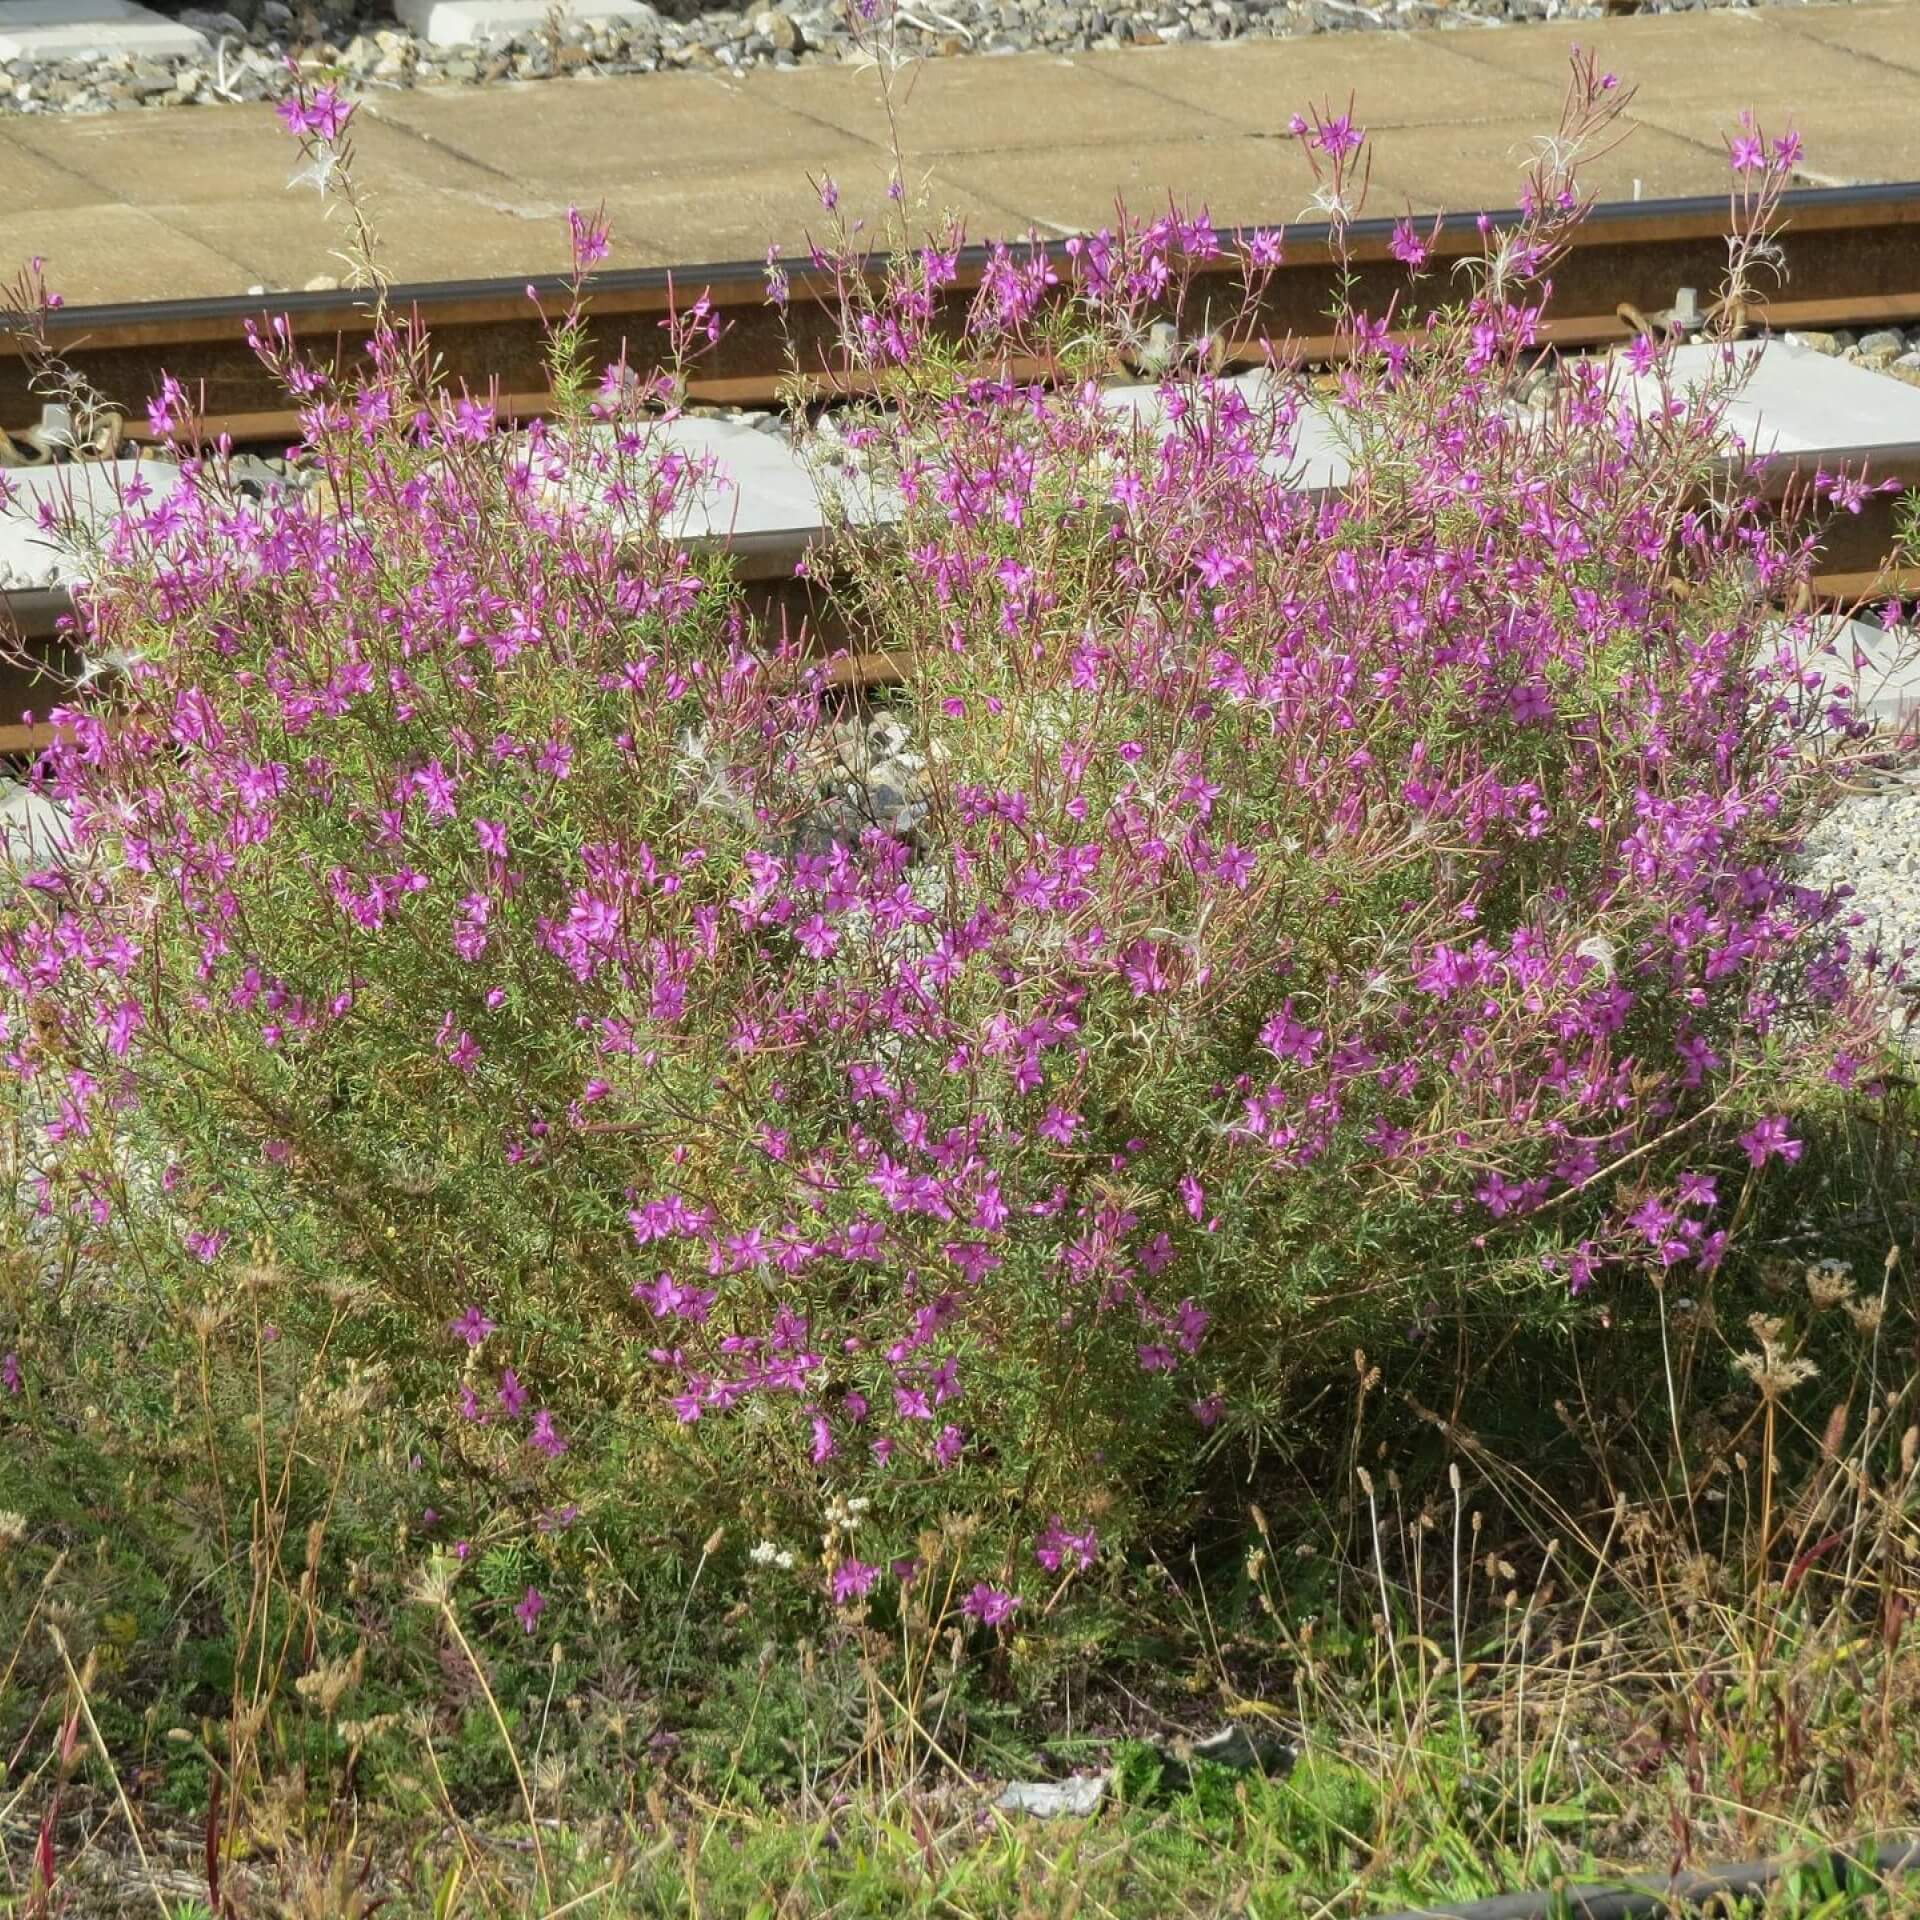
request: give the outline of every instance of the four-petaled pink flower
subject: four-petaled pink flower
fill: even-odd
[[[471,1305],[450,1324],[450,1331],[473,1349],[478,1349],[496,1328],[496,1324],[476,1305]]]
[[[1069,1566],[1074,1570],[1084,1571],[1093,1565],[1098,1551],[1097,1532],[1090,1527],[1077,1531],[1065,1528],[1059,1516],[1054,1515],[1047,1529],[1036,1540],[1034,1554],[1036,1561],[1049,1572],[1058,1572]]]
[[[329,145],[336,144],[355,110],[355,105],[342,99],[333,85],[319,87],[308,99],[295,95],[282,100],[276,108],[277,115],[291,133],[301,137],[313,135]]]
[[[581,214],[578,208],[569,208],[568,215],[573,261],[577,271],[584,272],[607,258],[610,251],[610,227],[601,211],[590,216]]]
[[[864,1597],[872,1587],[880,1571],[877,1566],[849,1559],[843,1561],[835,1568],[831,1583],[832,1601],[837,1606],[844,1606],[854,1599]]]
[[[493,430],[494,418],[492,406],[482,400],[467,394],[457,402],[454,409],[453,430],[457,438],[477,442],[486,440]]]
[[[1006,1591],[985,1582],[975,1584],[963,1603],[963,1612],[991,1628],[999,1626],[1009,1620],[1020,1604],[1019,1599]]]
[[[530,1585],[521,1601],[514,1608],[515,1615],[526,1634],[530,1635],[535,1631],[537,1623],[548,1603],[538,1589]]]
[[[1777,1115],[1764,1118],[1739,1138],[1751,1166],[1761,1167],[1774,1157],[1780,1157],[1791,1163],[1799,1161],[1803,1151],[1803,1143],[1788,1133],[1786,1117]]]

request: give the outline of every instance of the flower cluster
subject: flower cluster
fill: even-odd
[[[986,1630],[1014,1620],[1023,1583],[1090,1577],[1193,1458],[1363,1335],[1449,1288],[1469,1313],[1557,1312],[1592,1286],[1725,1257],[1729,1187],[1801,1152],[1785,1114],[1853,1084],[1876,1043],[1845,903],[1796,884],[1790,858],[1858,728],[1815,669],[1811,626],[1777,616],[1809,565],[1805,539],[1719,470],[1713,402],[1650,411],[1617,364],[1578,361],[1531,414],[1509,402],[1542,337],[1543,280],[1580,207],[1556,161],[1453,311],[1412,332],[1354,310],[1338,401],[1349,474],[1336,489],[1302,486],[1297,455],[1319,400],[1299,379],[1227,380],[1199,354],[1166,373],[1155,423],[1107,405],[1095,375],[1184,309],[1186,279],[1236,246],[1201,218],[1120,224],[1058,257],[1003,247],[988,260],[958,353],[935,338],[958,267],[946,240],[869,275],[842,260],[840,340],[884,401],[841,424],[898,535],[847,534],[807,562],[866,649],[914,657],[899,720],[922,792],[910,826],[835,813],[835,677],[670,533],[708,477],[670,441],[669,386],[612,375],[552,419],[510,434],[486,401],[433,386],[424,343],[389,318],[354,379],[302,358],[284,322],[257,341],[299,405],[314,488],[254,501],[183,436],[183,486],[122,520],[80,615],[83,645],[133,662],[119,704],[63,707],[39,783],[73,812],[76,858],[36,873],[0,928],[0,1051],[58,1129],[38,1204],[139,1238],[138,1190],[218,1269],[270,1220],[283,1260],[321,1285],[349,1273],[381,1302],[363,1335],[393,1367],[470,1533],[476,1484],[533,1527],[559,1496],[660,1502],[695,1540],[730,1499],[748,1537],[829,1509],[862,1552],[830,1560],[825,1598],[845,1608],[914,1577],[920,1529],[960,1511],[995,1515],[956,1609]],[[1343,207],[1365,182],[1365,135],[1329,110],[1297,126]],[[300,133],[331,147],[346,113],[325,93],[296,106]],[[671,316],[675,353],[718,334],[700,300]],[[1245,243],[1249,315],[1282,243]],[[606,256],[605,223],[574,216],[578,270]],[[1588,70],[1577,125],[1603,126],[1612,84]],[[1440,236],[1404,226],[1392,254],[1418,274]],[[132,1177],[158,1160],[187,1169],[175,1190]],[[699,1518],[671,1506],[684,1474],[699,1478]]]

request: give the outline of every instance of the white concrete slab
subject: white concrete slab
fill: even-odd
[[[1920,389],[1781,337],[1739,344],[1732,349],[1732,371],[1745,377],[1738,391],[1724,402],[1724,423],[1730,433],[1771,468],[1845,465],[1855,472],[1864,461],[1870,476],[1891,460],[1920,457]],[[1686,401],[1728,377],[1727,348],[1701,342],[1676,349],[1668,379],[1673,398]],[[1656,401],[1661,390],[1656,375],[1627,376],[1628,388],[1643,405]]]
[[[836,517],[869,527],[891,524],[900,512],[896,495],[865,483],[851,455],[837,464],[809,465],[783,437],[751,422],[689,415],[661,429],[665,443],[694,461],[712,464],[712,478],[671,515],[669,532],[693,548],[725,547],[748,574],[759,571],[787,572],[796,556]],[[1313,493],[1335,488],[1346,480],[1351,467],[1332,415],[1315,407],[1301,413],[1290,452],[1269,455],[1267,470]],[[1162,387],[1141,385],[1108,390],[1102,401],[1115,412],[1131,412],[1147,432],[1172,432]],[[604,507],[617,524],[639,517],[639,504],[617,508],[599,500],[607,481],[577,472],[565,484],[569,496]],[[1222,384],[1240,387],[1254,403],[1263,397],[1264,370]],[[833,443],[825,441],[819,452],[831,456]]]
[[[1351,460],[1339,434],[1337,417],[1322,406],[1304,406],[1295,425],[1290,451],[1270,453],[1261,463],[1268,474],[1289,480],[1303,491],[1318,493],[1342,486],[1351,474]],[[1129,412],[1145,429],[1165,434],[1174,430],[1167,416],[1166,392],[1160,384],[1115,386],[1102,394],[1103,403],[1115,412]],[[1271,402],[1273,376],[1263,368],[1220,381],[1222,388],[1238,389],[1255,409]]]
[[[825,465],[817,475],[782,436],[743,420],[691,415],[664,425],[650,446],[649,459],[670,448],[695,463],[708,476],[692,485],[668,516],[667,532],[694,550],[725,547],[748,574],[789,573],[795,559],[836,517],[865,525],[887,525],[898,511],[890,494],[877,499],[852,470]],[[610,503],[603,497],[613,477],[577,467],[558,485],[564,496],[590,504],[618,530],[643,522],[645,503]]]
[[[134,509],[145,513],[179,484],[178,469],[163,461],[120,460],[108,462],[75,462],[43,467],[7,470],[4,477],[12,486],[12,502],[0,515],[0,589],[19,591],[70,586],[85,580],[85,558],[64,551],[61,539],[42,524],[43,507],[60,516],[71,506],[76,516],[76,531],[84,538],[97,538],[125,507],[123,492],[136,476],[152,491]]]
[[[209,43],[203,33],[130,0],[0,0],[0,60],[60,61],[88,53],[126,54],[151,59],[195,59],[210,53]]]
[[[64,850],[71,838],[71,824],[64,808],[14,780],[0,780],[0,861],[10,861],[24,868],[43,864]]]
[[[394,11],[399,21],[433,46],[442,47],[482,42],[539,30],[555,9],[549,0],[395,0]],[[640,0],[560,0],[558,10],[563,24],[640,24],[657,18],[653,8]]]
[[[1920,635],[1910,628],[1889,630],[1855,619],[1835,619],[1823,640],[1821,652],[1809,663],[1852,690],[1855,704],[1862,716],[1895,728],[1920,715]]]

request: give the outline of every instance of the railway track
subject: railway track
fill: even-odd
[[[265,312],[286,313],[310,348],[332,337],[342,358],[357,351],[373,321],[363,296],[292,292],[265,300],[243,297],[59,310],[47,330],[53,350],[129,416],[129,440],[147,437],[140,406],[168,372],[199,397],[208,428],[244,443],[286,444],[298,424],[244,342],[243,324]],[[724,322],[720,340],[688,391],[695,402],[771,406],[796,379],[818,400],[852,392],[822,278],[797,270],[785,315],[768,304],[761,267],[737,265],[607,273],[592,280],[589,319],[598,355],[625,352],[638,373],[650,371],[670,302],[705,290]],[[1563,351],[1605,347],[1716,285],[1725,262],[1726,203],[1720,198],[1599,206],[1558,268],[1547,343]],[[1750,322],[1776,330],[1920,322],[1920,182],[1802,192],[1787,198],[1789,280]],[[528,418],[547,405],[542,328],[526,280],[396,286],[391,306],[421,317],[448,378],[499,394],[504,410]],[[1888,435],[1861,414],[1920,405],[1910,390],[1863,370],[1827,365],[1872,387],[1842,431],[1837,391],[1801,404],[1799,432],[1775,463],[1781,485],[1825,460],[1870,459],[1874,473],[1920,488],[1920,426]],[[1326,228],[1292,228],[1285,265],[1272,276],[1241,337],[1224,342],[1228,361],[1246,365],[1264,357],[1263,341],[1290,341],[1309,361],[1332,359],[1339,349],[1326,324],[1338,263]],[[814,615],[792,573],[820,527],[790,503],[753,530],[703,529],[689,544],[730,546],[756,596],[793,614]],[[1855,601],[1872,591],[1920,593],[1920,575],[1886,573],[1892,503],[1883,497],[1835,525],[1817,586],[1829,602]],[[1352,231],[1349,249],[1361,304],[1381,309],[1407,282],[1387,251],[1392,223],[1373,220]],[[43,586],[0,594],[0,623],[50,654],[66,594]],[[16,429],[38,419],[42,402],[15,340],[0,334],[0,426]],[[0,666],[0,756],[40,745],[45,730],[21,724],[34,699],[30,673]],[[956,332],[990,256],[979,247],[964,255],[939,317]],[[1197,296],[1239,306],[1240,278],[1230,259],[1202,265]],[[1424,283],[1445,297],[1448,262],[1478,250],[1472,221],[1440,234],[1440,271]],[[848,676],[865,683],[895,676],[899,663],[879,658],[846,662]],[[755,467],[768,443],[750,433],[737,449]],[[566,284],[552,277],[530,283],[548,306]],[[759,477],[764,498],[793,492],[772,472]],[[753,497],[754,473],[739,472],[741,499]]]
[[[165,371],[198,396],[209,428],[244,444],[291,438],[295,418],[243,342],[243,323],[266,312],[286,315],[310,347],[333,337],[343,355],[357,350],[373,324],[365,297],[350,292],[288,293],[61,309],[47,328],[54,349],[135,422]],[[723,335],[688,391],[692,400],[744,406],[770,405],[796,371],[823,397],[847,389],[824,278],[802,266],[791,270],[792,298],[785,315],[768,304],[764,269],[755,262],[607,272],[592,278],[589,326],[598,352],[610,359],[625,342],[630,362],[643,377],[657,361],[669,301],[705,290],[723,321]],[[1855,327],[1920,320],[1920,181],[1892,185],[1809,190],[1789,195],[1785,207],[1791,276],[1756,320],[1776,329]],[[1709,295],[1724,273],[1727,201],[1720,196],[1597,206],[1558,268],[1547,341],[1561,348],[1599,347],[1629,337],[1633,314],[1665,314],[1685,287]],[[565,290],[560,276],[394,286],[390,304],[425,321],[448,377],[479,391],[495,384],[508,405],[535,412],[547,396],[541,323],[528,289],[550,308]],[[1262,339],[1294,341],[1308,360],[1328,360],[1340,350],[1327,325],[1338,268],[1332,231],[1315,224],[1288,228],[1286,252],[1240,338],[1226,343],[1230,360],[1256,363]],[[1359,305],[1378,312],[1397,294],[1410,322],[1422,311],[1418,292],[1409,308],[1405,271],[1388,253],[1392,221],[1356,222],[1347,241]],[[39,420],[41,403],[15,341],[0,335],[0,429],[18,430]],[[1472,220],[1457,219],[1434,246],[1438,269],[1423,285],[1441,300],[1457,285],[1448,267],[1479,249]],[[986,247],[964,251],[955,283],[942,297],[939,317],[956,332],[990,258]],[[1200,265],[1195,292],[1237,306],[1240,272],[1231,255]],[[1066,242],[1045,243],[1063,268]]]

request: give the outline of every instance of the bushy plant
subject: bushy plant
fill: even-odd
[[[676,386],[583,366],[578,307],[554,325],[558,411],[519,432],[431,378],[428,343],[388,313],[359,369],[307,360],[282,323],[257,342],[300,405],[312,487],[251,501],[168,388],[153,419],[179,436],[185,485],[119,523],[78,613],[87,651],[123,668],[115,697],[66,705],[37,781],[73,813],[74,855],[26,877],[0,935],[5,1056],[22,1096],[26,1240],[72,1222],[113,1276],[77,1297],[111,1323],[158,1293],[215,1325],[251,1296],[291,1377],[344,1378],[415,1473],[407,1545],[511,1561],[498,1582],[526,1631],[599,1549],[721,1555],[711,1581],[783,1582],[810,1607],[870,1604],[938,1562],[937,1604],[995,1628],[1178,1514],[1203,1452],[1282,1428],[1303,1385],[1441,1308],[1474,1326],[1635,1304],[1667,1275],[1711,1272],[1761,1177],[1802,1152],[1797,1122],[1875,1071],[1879,1014],[1838,901],[1796,884],[1791,861],[1861,731],[1818,670],[1811,623],[1781,618],[1812,566],[1809,525],[1772,514],[1718,435],[1714,394],[1682,406],[1657,346],[1570,364],[1529,410],[1514,397],[1542,342],[1552,265],[1583,211],[1571,167],[1611,126],[1613,83],[1586,65],[1515,230],[1488,230],[1454,308],[1419,324],[1343,309],[1339,486],[1298,485],[1296,448],[1328,397],[1278,355],[1251,385],[1213,370],[1224,321],[1161,379],[1148,421],[1099,391],[1164,320],[1192,332],[1191,271],[1238,247],[1251,296],[1284,243],[1179,218],[1119,223],[1069,255],[997,249],[957,344],[931,325],[957,267],[951,239],[870,263],[824,249],[847,352],[881,402],[840,416],[858,510],[806,563],[864,651],[908,663],[894,709],[913,798],[876,819],[840,764],[849,718],[832,666],[754,619],[719,555],[691,556],[673,528],[710,479],[668,443]],[[1736,143],[1732,279],[1762,266],[1794,143]],[[1350,116],[1296,122],[1340,234],[1365,168]],[[287,1447],[294,1507],[334,1497],[323,1462]],[[323,151],[345,136],[337,101],[293,115]],[[700,302],[670,323],[689,355],[714,326]],[[1393,250],[1417,278],[1433,240],[1403,223]],[[575,218],[583,275],[604,236]]]

